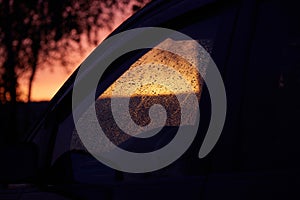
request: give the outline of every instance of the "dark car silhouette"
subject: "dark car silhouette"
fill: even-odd
[[[122,55],[107,68],[100,80],[95,95],[98,122],[109,139],[117,146],[126,150],[139,153],[153,151],[161,148],[173,139],[180,124],[187,133],[195,120],[191,111],[191,118],[186,120],[179,117],[180,111],[176,95],[188,95],[193,92],[197,97],[201,113],[201,120],[195,140],[180,158],[166,167],[155,171],[144,173],[133,173],[118,171],[103,164],[93,157],[82,143],[78,135],[72,115],[72,95],[74,84],[78,70],[70,77],[50,102],[49,108],[29,133],[26,143],[2,149],[0,153],[1,160],[0,173],[0,199],[172,199],[297,199],[300,178],[299,174],[300,108],[300,26],[299,3],[295,1],[263,0],[195,0],[175,1],[159,0],[150,3],[126,21],[109,36],[111,37],[123,31],[143,27],[163,27],[181,32],[196,40],[212,57],[223,79],[227,98],[227,111],[225,124],[220,138],[210,153],[200,160],[198,155],[211,119],[211,102],[209,93],[201,75],[186,67],[185,61],[176,58],[176,63],[170,54],[152,49],[137,50]],[[141,127],[149,123],[148,109],[154,104],[162,104],[166,109],[168,118],[165,125],[157,135],[146,139],[137,138],[123,132],[114,120],[110,106],[112,91],[120,78],[128,76],[135,65],[154,60],[154,56],[162,64],[168,64],[179,70],[187,80],[195,78],[194,90],[183,94],[180,90],[168,93],[163,87],[143,86],[146,93],[136,89],[136,95],[115,98],[130,98],[129,111],[132,119]],[[83,113],[87,109],[83,97],[76,107]],[[195,53],[185,42],[181,51],[190,50],[189,55],[193,57]],[[112,47],[108,45],[107,50],[122,48],[121,44]],[[136,79],[143,78],[142,74],[134,74]],[[94,90],[87,87],[86,96]],[[162,95],[153,94],[156,90],[161,91]],[[153,131],[161,128],[153,126]],[[88,73],[83,78],[89,79]]]

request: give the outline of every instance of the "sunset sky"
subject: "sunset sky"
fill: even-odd
[[[69,54],[70,59],[72,59],[72,64],[68,64],[67,66],[62,66],[58,60],[53,62],[54,67],[50,67],[44,64],[38,69],[33,83],[32,94],[32,101],[49,101],[55,94],[67,79],[72,73],[79,65],[92,51],[96,47],[85,43],[83,44],[85,53],[81,54],[77,52],[73,52]],[[125,20],[132,15],[131,9],[124,9],[127,10],[123,13],[117,11],[112,27],[114,29],[120,25]],[[26,100],[28,85],[26,79],[19,80],[20,89],[22,93],[21,100]],[[111,31],[102,28],[99,32],[99,44]]]

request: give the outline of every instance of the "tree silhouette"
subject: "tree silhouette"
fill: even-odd
[[[62,64],[67,63],[66,54],[68,48],[75,48],[82,51],[81,40],[81,35],[86,33],[89,43],[94,44],[98,42],[94,36],[97,35],[98,29],[104,27],[110,28],[114,16],[117,9],[121,11],[131,2],[128,0],[62,0],[58,1],[44,0],[0,0],[0,63],[1,67],[0,72],[0,102],[13,102],[18,100],[19,91],[18,90],[18,79],[25,73],[29,73],[28,80],[28,93],[27,100],[30,101],[32,84],[39,63],[51,62],[53,60],[60,60]],[[147,1],[143,0],[136,0],[131,8],[134,11],[143,5]]]
[[[131,11],[135,11],[150,0],[62,0],[58,1],[48,0],[0,0],[0,103],[5,103],[9,105],[11,109],[10,116],[7,116],[8,120],[12,127],[11,133],[16,122],[16,104],[19,99],[20,92],[19,89],[19,81],[20,77],[24,78],[24,74],[28,75],[28,90],[27,101],[30,102],[32,85],[37,69],[41,63],[50,63],[54,60],[58,60],[64,65],[67,61],[68,50],[72,49],[78,51],[82,51],[82,35],[86,35],[88,43],[96,45],[98,43],[97,32],[103,28],[110,28],[117,10],[123,12],[130,7]]]

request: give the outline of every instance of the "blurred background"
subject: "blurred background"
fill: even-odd
[[[120,24],[138,10],[151,1],[149,0],[62,0],[58,1],[44,0],[0,0],[0,145],[4,145],[17,142],[22,140],[32,125],[41,115],[47,107],[49,101],[71,74],[96,46],[110,33]]]

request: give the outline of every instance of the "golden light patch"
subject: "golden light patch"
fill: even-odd
[[[151,96],[156,95],[163,95],[191,93],[195,93],[199,99],[202,81],[197,67],[198,63],[197,62],[199,51],[197,51],[196,47],[189,45],[188,41],[180,41],[182,44],[182,48],[175,50],[181,55],[185,55],[186,59],[181,57],[176,54],[156,48],[152,49],[131,65],[129,69],[105,91],[99,98],[112,98],[112,90],[115,97],[127,97],[143,95]],[[132,94],[127,89],[126,84],[124,84],[124,80],[125,80],[136,87],[136,92]],[[174,42],[173,40],[169,39],[157,46],[160,47],[165,47],[170,48]],[[158,85],[159,79],[168,79],[168,85]],[[180,85],[178,79],[184,79],[190,87]],[[118,87],[119,91],[115,90],[117,84],[122,84]],[[147,82],[147,85],[140,85],[141,82]],[[175,42],[177,46],[179,42]],[[121,87],[123,83],[125,87]],[[174,73],[175,70],[178,73]],[[172,87],[172,90],[168,89]]]

